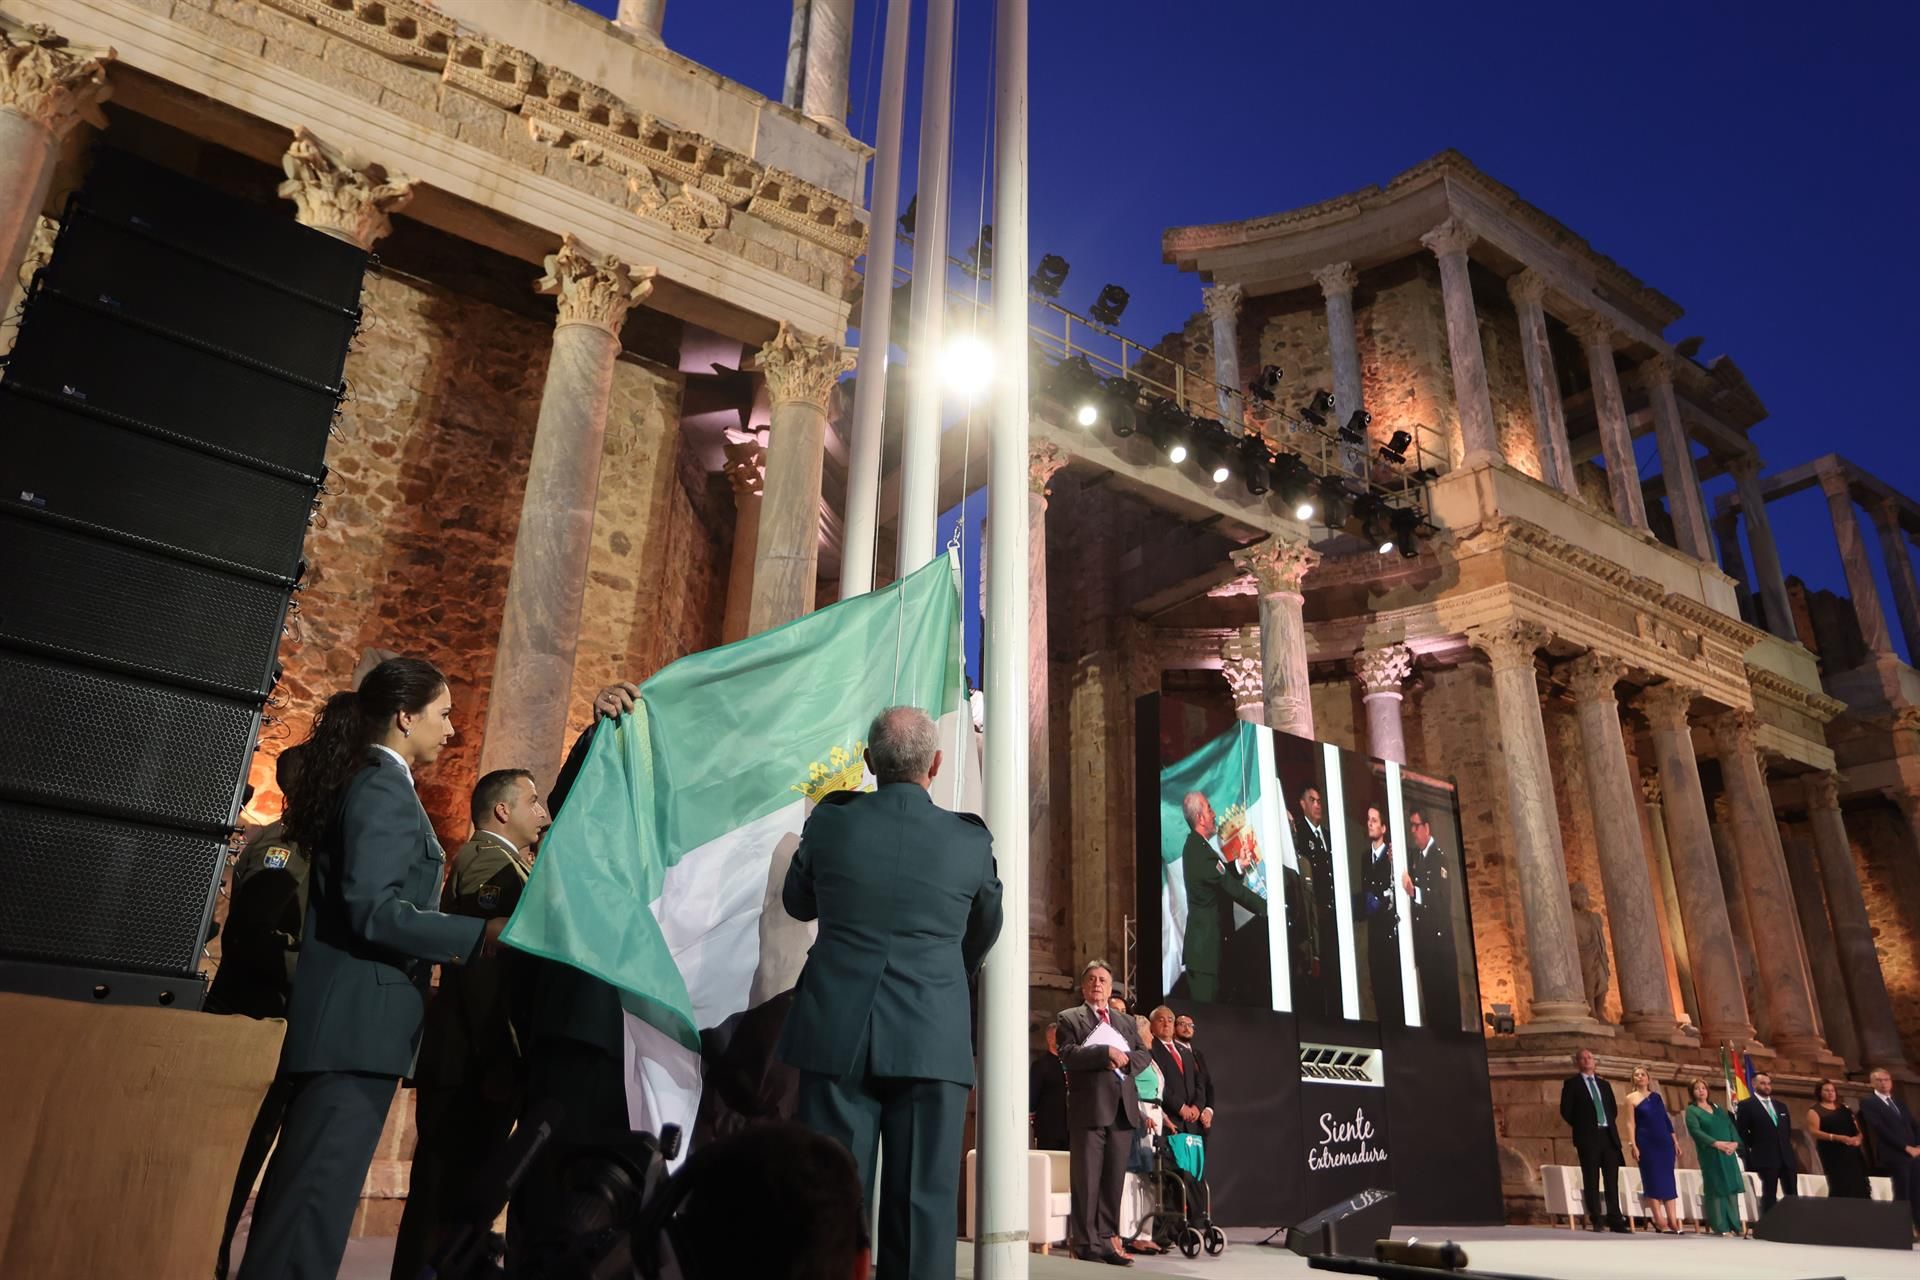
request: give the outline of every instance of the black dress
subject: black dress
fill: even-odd
[[[1862,1149],[1834,1141],[1818,1140],[1816,1144],[1823,1171],[1827,1179],[1829,1197],[1870,1198],[1870,1188]],[[1843,1104],[1830,1111],[1816,1106],[1820,1132],[1856,1137],[1859,1132],[1853,1112]]]

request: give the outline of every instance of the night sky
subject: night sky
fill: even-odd
[[[1688,311],[1665,336],[1705,335],[1701,358],[1731,354],[1771,412],[1752,434],[1771,470],[1837,451],[1907,493],[1920,495],[1920,452],[1906,392],[1920,298],[1914,231],[1920,191],[1914,144],[1920,6],[1888,4],[1687,3],[1294,5],[1271,0],[1032,0],[1032,259],[1056,251],[1073,265],[1061,302],[1081,312],[1107,280],[1133,293],[1122,331],[1149,345],[1199,310],[1199,280],[1160,262],[1160,233],[1169,226],[1246,218],[1314,203],[1388,178],[1452,146]],[[671,48],[774,99],[780,95],[791,0],[668,0],[665,39]],[[978,225],[989,100],[992,0],[959,0],[952,251],[962,256]],[[1786,570],[1816,587],[1846,590],[1823,496],[1816,487],[1770,507]],[[872,141],[883,0],[857,0],[849,124]],[[918,135],[918,29],[905,118],[909,146]],[[1659,466],[1651,434],[1638,441],[1643,473]],[[1882,592],[1897,647],[1903,646],[1882,573]],[[901,204],[914,185],[909,154]],[[1709,482],[1709,502],[1731,482]],[[617,0],[585,0],[608,13]]]

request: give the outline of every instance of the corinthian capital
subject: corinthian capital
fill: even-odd
[[[104,128],[106,121],[98,106],[112,93],[107,80],[107,67],[118,55],[110,48],[102,52],[76,49],[47,26],[34,24],[8,32],[0,29],[0,109],[18,114],[48,130],[56,138],[64,138],[80,121]]]
[[[1807,801],[1810,809],[1817,811],[1837,810],[1839,806],[1838,776],[1829,770],[1807,774],[1805,781]]]
[[[1466,254],[1480,237],[1468,224],[1457,216],[1448,219],[1421,237],[1422,244],[1439,257]]]
[[[1597,313],[1589,313],[1570,322],[1568,327],[1577,336],[1584,346],[1589,348],[1602,347],[1611,351],[1614,328],[1608,320]]]
[[[1660,805],[1663,799],[1663,792],[1658,772],[1650,769],[1641,775],[1640,786],[1644,802],[1650,805]]]
[[[1338,262],[1313,270],[1312,275],[1325,297],[1352,293],[1357,284],[1357,274],[1350,262]]]
[[[1044,506],[1052,477],[1067,465],[1069,458],[1065,451],[1052,441],[1041,441],[1029,445],[1029,476],[1030,492],[1040,497]]]
[[[1304,576],[1320,563],[1321,555],[1305,544],[1271,539],[1235,550],[1231,555],[1233,562],[1243,570],[1252,574],[1257,581],[1262,595],[1286,593],[1299,594]]]
[[[1764,467],[1764,461],[1755,453],[1746,453],[1730,457],[1726,462],[1727,469],[1737,482],[1748,483],[1756,478]]]
[[[1663,383],[1670,383],[1673,376],[1674,362],[1671,356],[1663,352],[1657,352],[1638,366],[1638,375],[1643,385],[1650,387]]]
[[[1544,277],[1529,267],[1507,280],[1506,285],[1509,296],[1517,304],[1543,305],[1548,283]]]
[[[1244,627],[1228,635],[1221,645],[1222,670],[1229,684],[1236,708],[1264,707],[1263,674],[1259,627]]]
[[[1686,732],[1692,703],[1699,696],[1700,690],[1670,680],[1646,689],[1639,697],[1637,705],[1653,727]]]
[[[1364,693],[1398,693],[1413,667],[1413,654],[1405,644],[1394,644],[1357,653],[1352,661],[1354,674]]]
[[[1244,299],[1244,287],[1237,283],[1221,283],[1203,287],[1203,301],[1207,314],[1216,325],[1223,321],[1237,325]]]
[[[1724,757],[1735,757],[1752,754],[1756,751],[1755,734],[1757,719],[1751,710],[1731,709],[1714,716],[1709,722],[1711,737],[1717,752]]]
[[[1534,654],[1550,640],[1551,634],[1544,625],[1530,620],[1515,618],[1502,622],[1471,629],[1465,634],[1469,644],[1486,655],[1494,671],[1533,666]]]
[[[758,496],[764,492],[766,445],[766,437],[764,431],[744,431],[729,427],[724,433],[723,448],[723,470],[737,495]]]
[[[844,349],[831,339],[803,333],[782,322],[776,336],[759,350],[758,366],[767,379],[770,401],[775,406],[788,401],[805,401],[826,412],[830,409],[834,389],[841,375],[854,366],[855,354]]]
[[[368,250],[391,230],[390,214],[404,207],[412,198],[414,180],[389,173],[379,164],[365,163],[329,148],[303,126],[295,128],[293,141],[282,158],[286,178],[276,190],[281,197],[295,201],[298,221]]]
[[[535,284],[536,292],[557,297],[557,326],[586,325],[601,329],[618,339],[628,311],[651,294],[655,269],[648,267],[637,272],[615,256],[591,254],[569,233],[558,252],[545,258],[546,274]]]
[[[30,287],[32,278],[37,271],[49,263],[60,229],[58,222],[43,215],[36,218],[35,225],[30,235],[27,251],[18,269],[18,283],[23,290]]]
[[[1597,652],[1588,652],[1569,663],[1564,669],[1577,702],[1584,703],[1600,700],[1616,701],[1616,686],[1625,674],[1625,664],[1619,660]]]

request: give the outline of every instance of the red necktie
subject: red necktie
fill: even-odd
[[[1169,1051],[1175,1060],[1177,1068],[1184,1077],[1184,1061],[1178,1051],[1177,1047],[1169,1043]]]
[[[1103,1025],[1110,1025],[1107,1009],[1099,1009],[1098,1014],[1100,1021]]]

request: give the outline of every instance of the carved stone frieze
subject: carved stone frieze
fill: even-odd
[[[334,234],[368,250],[391,230],[390,215],[410,203],[416,182],[410,178],[390,174],[381,165],[360,160],[327,146],[302,125],[282,158],[286,179],[276,189],[280,197],[295,201],[297,218],[302,224]]]
[[[536,91],[544,76],[544,70],[539,62],[526,52],[485,37],[463,35],[457,37],[442,72],[443,83],[509,110],[519,110],[529,93]]]
[[[320,29],[401,62],[437,69],[445,65],[456,38],[456,24],[452,19],[421,0],[261,0],[270,7],[311,22]]]
[[[840,376],[853,367],[856,355],[830,338],[803,333],[783,321],[776,336],[759,350],[758,367],[766,379],[771,403],[776,406],[788,401],[805,401],[827,413]]]
[[[751,198],[748,211],[764,219],[824,245],[851,259],[864,251],[867,232],[850,203],[821,189],[785,173],[774,171],[766,174]]]
[[[1756,693],[1762,693],[1803,713],[1823,724],[1827,723],[1847,708],[1845,703],[1818,690],[1802,686],[1772,671],[1743,663],[1748,683]]]
[[[546,274],[535,284],[536,292],[556,296],[558,312],[555,327],[578,324],[600,328],[618,339],[628,311],[651,294],[656,268],[648,267],[637,271],[614,256],[592,254],[569,233],[558,252],[545,258]]]
[[[1684,660],[1695,661],[1700,659],[1704,651],[1704,641],[1699,633],[1639,611],[1635,617],[1636,633],[1641,639],[1673,653]]]
[[[103,128],[107,124],[99,106],[112,94],[106,69],[118,56],[111,48],[101,51],[76,48],[50,28],[36,24],[10,30],[0,29],[0,107],[41,125],[57,138],[63,138],[81,121]]]

